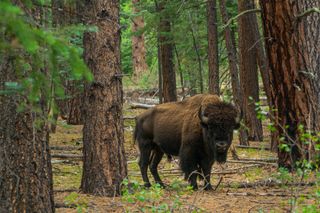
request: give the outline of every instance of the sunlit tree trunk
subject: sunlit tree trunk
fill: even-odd
[[[47,100],[43,96],[35,105],[37,108],[36,112],[32,110],[31,104],[22,111],[17,108],[24,102],[28,103],[23,96],[16,94],[8,94],[6,95],[0,95],[0,182],[0,212],[54,212],[53,187],[52,183],[51,160],[49,149],[49,140],[47,120]],[[15,60],[20,60],[8,51],[5,55],[1,55],[0,72],[0,90],[6,90],[5,82],[18,82],[18,72],[16,71]],[[26,12],[26,16],[37,23],[40,23],[40,8],[35,6],[30,10],[20,1],[12,1],[19,6]]]
[[[171,24],[170,19],[163,11],[166,4],[167,0],[160,0],[157,4],[157,9],[160,14],[160,24],[159,28],[160,32],[159,39],[160,45],[159,43],[160,49],[160,58],[158,59],[161,64],[162,80],[163,85],[162,90],[164,102],[171,102],[177,100],[176,83],[176,78],[174,70],[173,59],[173,43],[171,35],[170,37],[171,31]]]
[[[132,32],[134,33],[132,37],[132,49],[133,71],[133,77],[134,81],[136,81],[140,80],[144,72],[148,71],[148,66],[146,62],[146,54],[145,43],[144,34],[140,32],[144,27],[144,20],[142,16],[137,16],[133,18],[132,28]],[[134,14],[141,12],[139,8],[140,0],[132,0],[132,9]]]
[[[231,30],[229,26],[226,26],[224,29],[226,44],[228,55],[229,66],[231,78],[233,97],[236,106],[239,111],[243,110],[243,95],[241,89],[240,90],[239,73],[238,69],[237,60],[236,49],[233,42],[232,34]],[[226,8],[225,0],[219,0],[220,7],[220,11],[222,16],[223,22],[225,24],[227,23],[229,19],[228,14]],[[248,136],[246,130],[242,127],[241,127],[239,132],[239,136],[240,144],[243,145],[248,145]]]
[[[207,19],[208,27],[208,62],[209,74],[208,72],[209,81],[208,85],[209,89],[209,93],[220,95],[219,80],[219,59],[218,38],[217,16],[217,7],[216,0],[208,0],[207,3],[207,13],[208,21]]]
[[[306,132],[320,132],[320,86],[319,82],[320,78],[320,60],[319,56],[320,38],[319,30],[320,26],[320,14],[312,12],[311,8],[320,8],[320,1],[316,0],[280,1],[267,1],[261,0],[262,17],[266,41],[267,54],[270,66],[271,96],[271,100],[275,110],[273,114],[277,138],[273,143],[288,146],[289,152],[279,149],[278,153],[279,161],[279,165],[290,168],[294,167],[296,161],[303,159],[314,159],[315,155],[315,143],[304,143],[300,136],[303,131],[299,130],[303,126]],[[279,139],[284,136],[284,141]]]
[[[112,196],[120,194],[120,186],[123,180],[127,175],[127,168],[124,147],[123,116],[122,114],[123,96],[120,63],[120,35],[119,14],[119,1],[115,0],[95,0],[91,1],[84,1],[84,18],[87,24],[98,26],[98,32],[86,32],[84,36],[84,57],[87,64],[94,76],[94,81],[85,86],[84,108],[83,149],[84,158],[83,173],[81,183],[81,190],[86,193]]]
[[[243,97],[245,125],[247,126],[249,134],[249,140],[262,141],[263,139],[262,123],[257,117],[255,102],[259,102],[259,86],[258,81],[257,58],[257,52],[255,47],[256,43],[257,33],[257,19],[255,13],[249,13],[239,17],[239,64],[240,82],[241,88],[243,92]],[[239,13],[245,11],[254,9],[254,0],[238,0],[238,7]]]

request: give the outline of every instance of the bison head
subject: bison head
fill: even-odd
[[[237,111],[233,105],[221,102],[213,104],[209,104],[204,107],[200,107],[199,112],[199,118],[201,123],[204,141],[209,149],[209,153],[213,154],[214,159],[221,163],[225,162],[227,157],[227,152],[231,144],[233,136],[233,130],[240,128],[240,117],[237,112]]]

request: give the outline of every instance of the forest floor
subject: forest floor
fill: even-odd
[[[234,142],[236,153],[241,160],[234,160],[229,152],[228,161],[225,165],[214,165],[211,183],[214,187],[218,185],[216,191],[192,191],[184,180],[178,166],[177,159],[169,163],[164,157],[159,166],[159,172],[168,187],[164,189],[154,186],[150,189],[145,189],[138,184],[142,184],[137,162],[138,152],[132,140],[132,133],[134,126],[134,119],[125,119],[125,147],[128,164],[128,180],[124,185],[123,196],[110,198],[83,194],[78,190],[80,185],[82,172],[82,161],[77,159],[77,155],[81,155],[82,143],[82,126],[68,125],[63,120],[59,120],[56,133],[50,135],[51,146],[60,148],[64,146],[65,150],[53,150],[53,169],[56,212],[231,212],[320,212],[320,205],[319,182],[316,184],[316,174],[312,173],[305,174],[303,178],[297,173],[289,173],[283,170],[278,170],[274,161],[276,154],[265,149],[269,138],[266,134],[265,142],[251,142],[250,146],[261,147],[257,149],[252,149],[236,147],[238,143],[236,135]],[[126,116],[133,116],[138,114],[143,110],[132,110],[127,107],[124,111]],[[74,159],[58,157],[61,153],[74,156]],[[268,135],[268,130],[264,131]]]

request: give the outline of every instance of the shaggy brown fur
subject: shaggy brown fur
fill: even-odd
[[[230,104],[225,103],[220,100],[218,96],[201,94],[189,98],[180,102],[162,104],[148,110],[136,118],[136,128],[134,133],[134,137],[138,144],[140,152],[140,159],[139,164],[143,179],[146,186],[151,186],[147,174],[147,167],[149,166],[151,172],[156,182],[163,185],[157,171],[157,167],[164,153],[168,155],[180,156],[180,166],[186,177],[194,188],[197,188],[196,178],[198,175],[192,173],[200,170],[205,177],[206,183],[206,189],[211,189],[210,180],[210,173],[212,165],[215,160],[219,162],[224,162],[226,158],[226,154],[232,139],[232,132],[237,126],[236,120],[237,112],[235,108]],[[202,116],[208,117],[208,122],[201,121]]]

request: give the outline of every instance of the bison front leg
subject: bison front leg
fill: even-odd
[[[185,175],[185,179],[188,180],[188,181],[195,191],[196,190],[198,189],[197,183],[198,171],[197,161],[195,153],[195,150],[190,148],[191,147],[181,147],[179,155],[180,159],[180,166]]]
[[[150,145],[151,144],[139,144],[140,155],[139,164],[140,169],[143,181],[144,181],[144,186],[146,187],[150,187],[151,185],[149,181],[148,174],[147,176],[147,171],[149,163],[150,156],[152,148]]]
[[[211,169],[212,165],[208,162],[209,161],[203,160],[200,164],[204,178],[204,189],[207,190],[213,190],[212,186],[210,182]]]
[[[152,151],[152,153],[151,162],[149,166],[150,171],[152,174],[156,183],[160,184],[163,188],[164,186],[164,185],[158,173],[157,167],[161,160],[164,154],[160,149],[161,148],[157,148]]]

